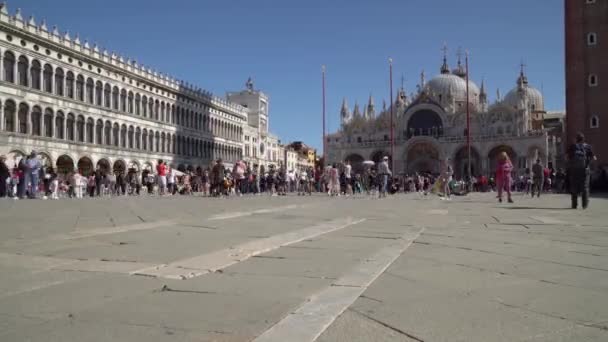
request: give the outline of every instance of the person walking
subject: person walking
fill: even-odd
[[[531,194],[533,198],[536,192],[537,198],[540,197],[540,194],[543,188],[544,182],[544,167],[542,164],[540,159],[537,159],[535,164],[534,164],[532,168],[533,180]]]
[[[569,147],[567,153],[569,182],[571,198],[571,205],[572,209],[577,209],[578,205],[578,196],[581,195],[582,199],[582,208],[587,209],[589,202],[589,194],[590,172],[589,166],[591,161],[596,159],[591,146],[585,142],[585,138],[582,133],[578,133],[576,137],[576,142]]]
[[[345,193],[348,197],[349,196],[353,194],[352,183],[353,185],[352,178],[352,167],[349,160],[347,160],[346,159],[344,168],[345,184]]]
[[[158,162],[157,169],[159,193],[160,195],[164,195],[167,187],[167,166],[161,158]]]
[[[449,158],[447,158],[443,164],[442,177],[443,194],[444,196],[440,199],[451,200],[451,195],[450,184],[452,180],[453,172],[453,170]]]
[[[42,166],[40,160],[39,160],[35,151],[32,151],[26,163],[27,165],[27,180],[28,178],[31,185],[29,196],[32,200],[33,199],[37,198],[40,170]]]
[[[2,155],[1,157],[0,155],[0,198],[2,198],[6,197],[7,193],[7,182],[10,178],[10,171],[7,165],[6,164],[6,156]]]
[[[507,191],[507,198],[509,203],[514,203],[511,196],[512,176],[513,166],[506,152],[501,152],[499,155],[497,167],[496,172],[496,179],[498,195],[499,202],[502,202],[502,197],[503,191]]]
[[[380,179],[379,185],[380,187],[380,191],[379,198],[386,197],[387,193],[388,180],[391,175],[392,177],[392,173],[389,167],[388,163],[389,159],[388,156],[384,156],[382,162],[379,163],[378,168],[378,176]]]

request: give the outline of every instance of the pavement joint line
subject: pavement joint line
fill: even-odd
[[[393,264],[395,260],[401,256],[424,231],[424,227],[415,233],[410,232],[404,233],[403,238],[382,248],[374,255],[358,265],[352,270],[317,294],[309,298],[301,306],[255,338],[252,342],[281,342],[285,341],[296,342],[313,342],[346,310],[367,290],[369,286]]]
[[[285,210],[300,208],[306,207],[303,205],[290,204],[292,205],[288,205],[279,207],[267,208],[263,208],[250,211],[243,211],[231,212],[213,215],[206,220],[210,221],[223,220],[229,219],[238,218],[260,214],[266,214],[278,212]]]
[[[380,325],[398,333],[416,341],[420,342],[424,342],[424,340],[400,329],[394,327],[390,325],[372,317],[357,310],[348,308],[348,310],[357,314]]]
[[[188,279],[200,276],[209,273],[221,270],[255,256],[286,246],[312,238],[349,227],[365,221],[365,218],[357,219],[350,217],[328,221],[304,228],[280,234],[274,235],[264,239],[251,240],[235,246],[166,264],[158,265],[134,271],[129,274],[134,275],[140,275],[155,276],[160,278],[177,279]],[[185,268],[196,270],[185,274],[181,270]]]

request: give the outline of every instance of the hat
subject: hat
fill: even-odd
[[[388,156],[384,156],[383,159],[384,160],[388,160],[389,159]]]

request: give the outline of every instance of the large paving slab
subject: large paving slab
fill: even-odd
[[[440,201],[436,196],[399,195],[380,200],[369,198],[331,198],[321,195],[276,197],[264,196],[217,199],[184,196],[44,201],[0,201],[0,341],[323,341],[608,341],[608,199],[594,198],[588,211],[568,209],[568,195],[547,195],[537,199],[515,196],[516,204],[498,204],[492,192]]]

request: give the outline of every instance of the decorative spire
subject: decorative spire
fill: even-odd
[[[387,108],[386,104],[386,100],[384,99],[383,98],[382,111],[382,112],[386,112]]]
[[[55,25],[54,24],[52,32],[54,34],[52,35],[59,36],[59,32],[57,26]]]
[[[440,69],[441,74],[448,74],[450,71],[449,67],[447,63],[447,52],[448,50],[447,45],[445,42],[442,49],[443,53],[443,63]]]
[[[35,19],[33,15],[32,14],[29,18],[28,23],[28,25],[33,26],[35,27],[36,25]]]
[[[420,75],[420,81],[419,88],[419,92],[422,92],[424,88],[425,84],[425,73],[423,69]]]
[[[361,117],[361,114],[359,106],[357,102],[356,101],[354,107],[353,112],[353,116],[354,118],[358,118]]]
[[[48,28],[47,28],[45,19],[42,19],[40,26],[40,30],[44,31],[48,31]]]
[[[375,107],[374,100],[371,93],[370,94],[367,107],[366,108],[366,117],[370,119],[374,118],[375,116]]]
[[[528,80],[526,75],[525,74],[525,65],[523,59],[522,60],[520,64],[520,74],[517,80],[517,84],[519,88],[523,88],[524,86],[528,84]]]
[[[482,78],[480,90],[480,95],[486,95],[485,86],[485,79]]]
[[[8,15],[8,11],[6,1],[2,1],[4,2],[0,3],[0,13],[7,15]]]
[[[23,19],[21,13],[21,9],[19,8],[17,8],[15,15],[15,20],[19,21],[23,21]]]
[[[351,119],[351,115],[347,104],[346,98],[344,98],[343,101],[340,113],[341,117],[341,121],[342,125],[348,124],[349,123]]]
[[[500,89],[498,88],[497,87],[496,94],[496,101],[499,102],[502,100],[501,95]]]
[[[466,71],[463,65],[462,64],[462,57],[463,53],[461,47],[459,47],[456,54],[457,56],[457,67],[453,70],[453,74],[463,78],[467,77],[466,76]]]

